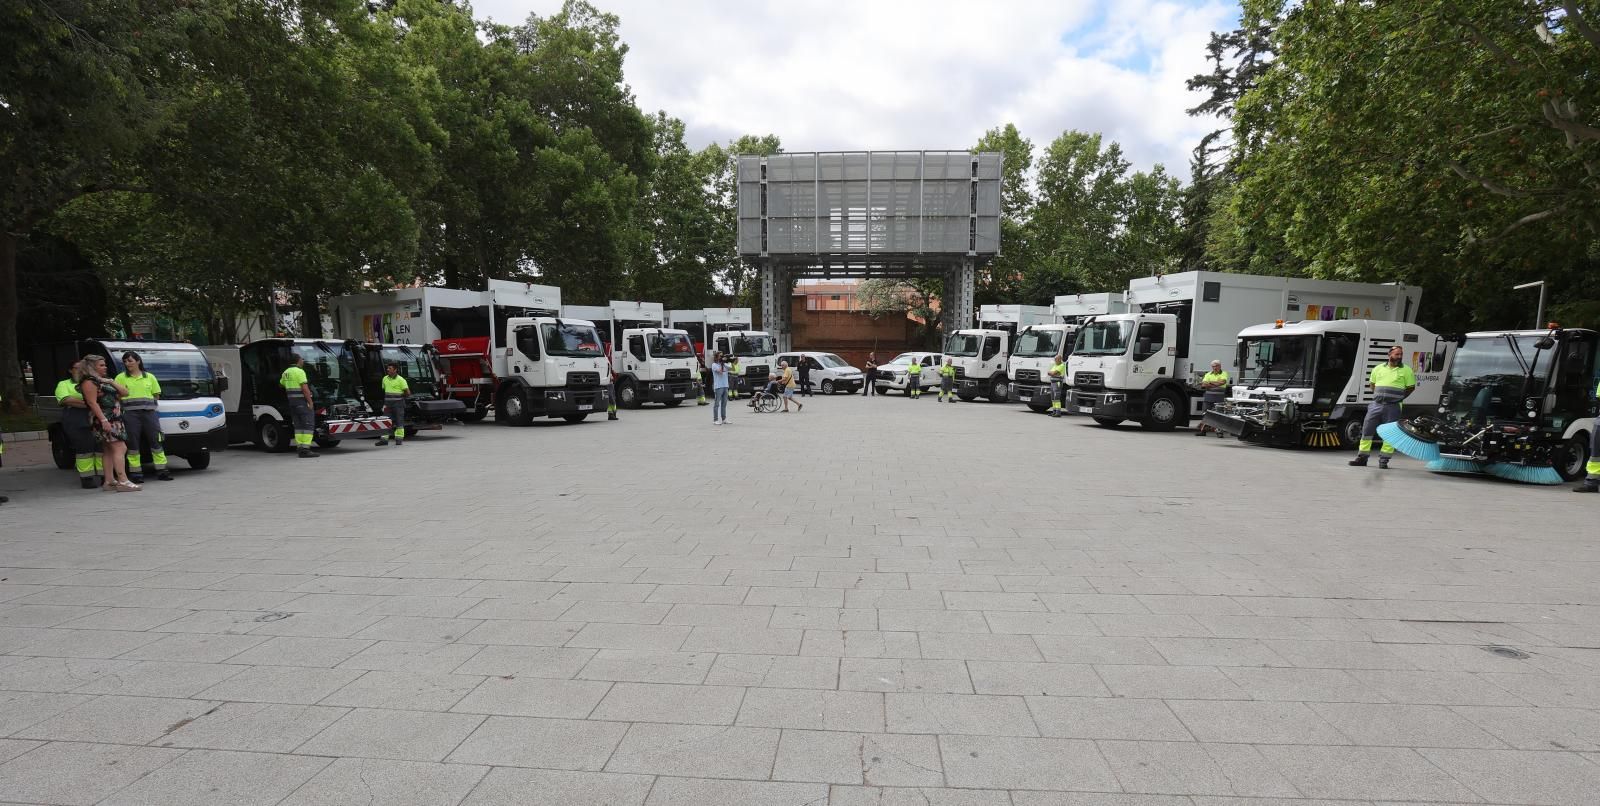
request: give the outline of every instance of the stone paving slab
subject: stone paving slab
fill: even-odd
[[[1557,490],[1428,475],[1413,461],[1355,472],[1335,453],[1281,451],[1040,417],[1010,406],[835,396],[793,417],[735,412],[732,425],[712,427],[706,409],[626,411],[618,424],[452,427],[388,449],[349,440],[316,463],[239,448],[136,495],[78,491],[71,475],[36,466],[0,472],[0,639],[0,803],[474,806],[539,803],[585,806],[1373,806],[1404,803],[1593,806],[1600,794],[1600,509]]]

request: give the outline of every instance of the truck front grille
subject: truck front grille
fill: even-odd
[[[569,372],[567,375],[567,381],[569,386],[598,386],[600,381],[599,373],[595,372]]]
[[[1037,370],[1018,370],[1016,374],[1016,381],[1020,383],[1036,383],[1040,381],[1040,372]]]
[[[690,378],[690,370],[686,368],[673,368],[666,370],[665,377],[666,381],[688,381]]]
[[[758,365],[747,368],[745,372],[745,377],[752,381],[766,378],[770,369],[764,365]]]
[[[959,366],[955,368],[955,378],[959,380],[966,378],[966,374],[964,368]]]
[[[1079,372],[1074,375],[1073,386],[1077,388],[1101,388],[1104,384],[1104,378],[1103,373],[1097,372]]]

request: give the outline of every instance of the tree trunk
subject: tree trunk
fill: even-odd
[[[301,337],[308,338],[323,338],[318,289],[311,287],[306,287],[301,290],[299,297],[299,308],[301,316]]]
[[[18,411],[23,409],[26,396],[19,356],[19,342],[17,329],[18,313],[18,294],[16,260],[18,247],[17,236],[11,233],[5,222],[0,222],[0,398],[0,409]]]

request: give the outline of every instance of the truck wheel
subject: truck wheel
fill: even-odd
[[[569,423],[580,423],[584,421],[588,415],[588,413],[571,413],[563,415],[564,420]]]
[[[258,422],[255,442],[260,447],[269,452],[281,452],[288,449],[291,441],[292,433],[286,423],[267,417],[262,417]]]
[[[1589,441],[1586,434],[1579,432],[1556,448],[1552,453],[1552,465],[1564,481],[1571,482],[1586,477],[1586,464],[1589,459]]]
[[[988,396],[991,402],[1003,403],[1008,402],[1009,394],[1009,384],[1008,379],[1001,377],[995,377],[991,382],[988,392]]]
[[[465,411],[458,415],[458,419],[464,423],[476,423],[482,421],[488,414],[487,408],[478,408]]]
[[[1103,427],[1112,428],[1119,426],[1124,420],[1117,418],[1095,416],[1092,418],[1095,423]]]
[[[186,460],[192,470],[204,470],[208,468],[211,462],[211,453],[209,451],[200,453],[187,455],[181,457]]]
[[[968,387],[964,387],[956,392],[958,398],[964,401],[970,402],[978,397],[977,393],[972,391]]]
[[[497,405],[497,418],[511,426],[526,426],[532,423],[532,414],[525,393],[519,389],[509,389],[501,392]]]
[[[824,395],[834,395],[834,386],[831,379],[826,379],[821,382],[820,389]]]
[[[316,445],[322,448],[332,449],[336,447],[340,444],[341,440],[327,437],[314,437],[314,441]]]
[[[1045,413],[1050,409],[1049,404],[1043,404],[1031,402],[1027,404],[1029,409],[1037,413]]]
[[[1341,447],[1345,449],[1355,449],[1358,445],[1361,438],[1364,418],[1350,418],[1342,421],[1337,428]]]
[[[64,434],[58,429],[53,428],[50,432],[50,444],[52,459],[58,469],[69,470],[74,468],[76,456],[67,441]]]
[[[1150,401],[1147,417],[1140,422],[1145,428],[1154,431],[1169,431],[1174,429],[1185,419],[1182,407],[1183,401],[1171,392],[1160,392]]]
[[[636,409],[642,407],[642,402],[639,396],[636,384],[632,379],[624,379],[617,387],[618,405],[622,408]]]

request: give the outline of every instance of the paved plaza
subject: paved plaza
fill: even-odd
[[[708,408],[628,411],[618,423],[451,427],[388,449],[348,442],[316,462],[240,449],[136,495],[79,491],[72,473],[41,468],[0,472],[0,638],[0,801],[30,804],[560,806],[1199,806],[1600,803],[1600,502],[1558,489],[1434,476],[1402,457],[1390,471],[1348,469],[1345,454],[1283,451],[1043,417],[1009,405],[940,404],[932,399],[814,398],[800,414],[751,415],[736,406],[732,425],[712,427]]]

